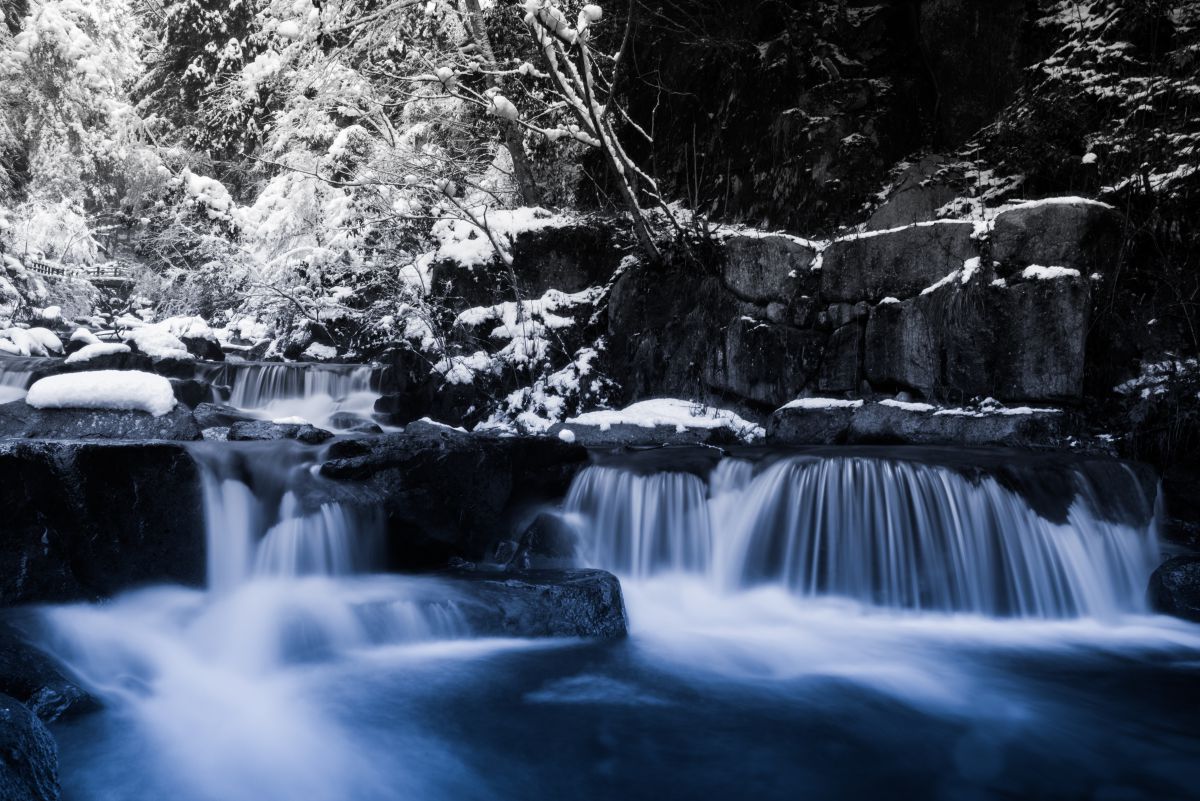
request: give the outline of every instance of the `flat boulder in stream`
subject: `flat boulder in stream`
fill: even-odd
[[[160,440],[189,441],[201,439],[201,433],[189,409],[180,403],[168,414],[157,416],[138,410],[94,409],[36,409],[21,400],[0,405],[0,438],[83,440]]]
[[[620,582],[610,573],[599,570],[531,570],[512,573],[490,573],[467,571],[455,574],[464,598],[456,605],[473,634],[484,636],[617,638],[628,633]]]
[[[320,444],[333,437],[333,433],[306,423],[276,422],[259,420],[232,423],[227,436],[228,441],[252,441],[295,440],[308,444]]]

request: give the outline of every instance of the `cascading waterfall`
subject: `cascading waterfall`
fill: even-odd
[[[380,394],[372,388],[378,368],[372,365],[351,365],[308,363],[231,362],[197,365],[199,374],[216,387],[228,387],[221,400],[239,409],[256,412],[272,419],[298,417],[319,425],[330,426],[330,418],[338,412],[345,412],[369,419]]]
[[[565,504],[566,516],[580,528],[580,540],[591,563],[637,578],[677,571],[701,574],[725,591],[775,583],[800,596],[839,596],[882,607],[1037,618],[1102,617],[1144,610],[1144,585],[1157,556],[1151,499],[1139,498],[1141,524],[1104,519],[1095,487],[1081,474],[1075,475],[1076,497],[1062,523],[1040,517],[1022,496],[986,476],[973,480],[949,467],[876,458],[800,456],[782,459],[758,469],[745,459],[723,459],[705,480],[693,473],[661,472],[647,475],[613,466],[591,466],[576,479]]]
[[[335,502],[322,502],[309,509],[301,502],[301,493],[315,482],[310,473],[315,457],[311,450],[294,443],[252,443],[231,447],[227,444],[194,444],[192,452],[200,465],[204,490],[208,557],[208,586],[217,593],[238,587],[253,577],[294,577],[308,575],[343,576],[373,568],[382,523],[375,509],[354,507]]]
[[[36,370],[45,364],[47,360],[35,358],[16,358],[4,356],[0,356],[0,404],[24,398]]]

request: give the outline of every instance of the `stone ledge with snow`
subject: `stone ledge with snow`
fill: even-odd
[[[658,398],[635,403],[621,410],[602,410],[585,413],[552,426],[548,433],[565,441],[588,446],[616,446],[646,444],[747,444],[761,440],[766,434],[762,427],[729,411],[680,399]]]
[[[1018,447],[1023,448],[1042,447],[1068,442],[1071,417],[1058,409],[1004,406],[990,399],[970,408],[942,408],[932,404],[891,400],[871,403],[833,399],[809,398],[789,403],[772,414],[768,427],[767,439],[771,444],[794,445],[832,444],[896,444]]]

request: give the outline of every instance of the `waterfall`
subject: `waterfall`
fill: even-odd
[[[35,358],[19,358],[0,356],[0,403],[5,403],[24,398],[36,371],[54,360]]]
[[[706,477],[671,471],[645,474],[619,466],[590,466],[576,478],[565,504],[566,517],[578,527],[586,556],[592,563],[635,578],[670,572],[698,573],[726,591],[775,584],[800,597],[837,596],[881,607],[1035,618],[1102,617],[1144,610],[1144,587],[1157,555],[1152,498],[1137,497],[1138,521],[1108,519],[1103,513],[1106,491],[1081,471],[1069,474],[1076,494],[1062,522],[1041,517],[1024,497],[987,475],[972,477],[951,467],[874,457],[842,456],[794,456],[759,466],[742,459],[723,459]],[[1138,484],[1129,474],[1121,493]]]
[[[317,425],[339,427],[330,423],[330,418],[338,412],[346,412],[369,419],[380,394],[372,388],[377,370],[374,365],[350,365],[311,363],[278,363],[227,362],[197,365],[198,374],[220,391],[222,401],[240,409],[259,412],[270,418],[300,417]]]
[[[292,577],[310,575],[343,576],[376,567],[374,555],[380,544],[382,521],[377,510],[333,501],[303,503],[305,495],[319,495],[323,484],[311,474],[316,455],[313,450],[291,442],[194,444],[191,451],[200,466],[204,492],[209,588],[216,592],[228,591],[257,576]]]

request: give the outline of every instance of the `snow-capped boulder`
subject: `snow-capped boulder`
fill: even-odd
[[[815,245],[794,237],[778,235],[755,235],[743,234],[730,237],[724,241],[722,273],[725,286],[740,298],[761,303],[789,300],[813,280],[811,269],[818,252]]]
[[[834,240],[823,252],[820,272],[822,297],[826,301],[856,302],[861,301],[877,302],[886,297],[908,298],[916,295],[942,278],[963,267],[964,262],[976,256],[975,225],[972,221],[934,221],[895,229],[857,234]]]
[[[1121,221],[1120,216],[1111,206],[1094,201],[1069,197],[1027,202],[1013,207],[997,214],[990,237],[992,257],[1002,264],[1006,275],[1034,265],[1077,269],[1087,276],[1093,272],[1108,273],[1118,257]]]

